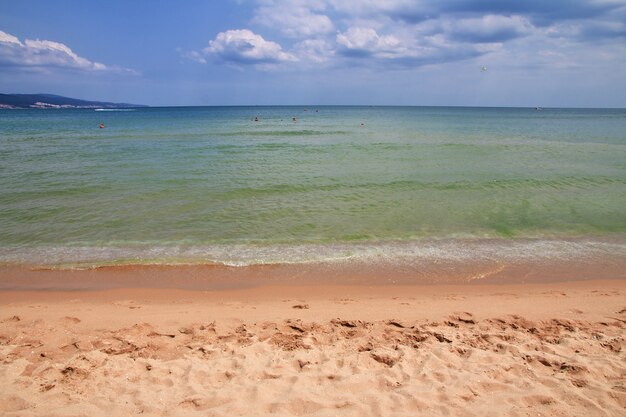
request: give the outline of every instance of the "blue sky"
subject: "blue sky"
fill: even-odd
[[[154,105],[341,104],[620,107],[626,107],[626,0],[323,0],[123,1],[64,1],[0,0],[0,92],[27,93],[45,92],[87,99],[130,102]]]

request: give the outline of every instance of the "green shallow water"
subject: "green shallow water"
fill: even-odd
[[[359,245],[388,247],[390,242],[410,242],[418,247],[434,240],[465,239],[609,239],[626,240],[626,110],[572,109],[446,108],[412,107],[319,107],[242,107],[149,108],[123,112],[95,112],[91,110],[0,110],[0,261],[72,262],[78,258],[104,262],[125,258],[166,262],[178,259],[221,262],[239,250],[252,263],[266,259],[290,261],[290,254],[318,252],[317,260],[330,256],[329,248],[339,245],[347,252]]]

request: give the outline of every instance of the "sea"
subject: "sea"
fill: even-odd
[[[161,107],[96,111],[92,109],[0,110],[0,265],[42,265],[50,267],[89,268],[106,265],[197,264],[240,266],[279,264],[385,263],[403,265],[484,259],[508,262],[549,259],[626,259],[626,109],[610,109],[334,106],[242,106],[234,107]]]

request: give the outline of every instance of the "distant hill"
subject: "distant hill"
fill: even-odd
[[[148,106],[125,103],[117,103],[93,101],[82,100],[49,94],[0,94],[0,108],[21,108],[19,109],[28,108],[123,108],[146,107]]]

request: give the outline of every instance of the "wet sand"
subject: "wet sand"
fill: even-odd
[[[549,258],[541,259],[533,256],[526,260],[522,253],[516,262],[499,259],[488,261],[466,261],[434,260],[400,264],[383,260],[376,262],[341,262],[290,264],[275,264],[235,267],[201,264],[173,265],[117,265],[83,268],[62,268],[44,265],[40,266],[0,265],[0,290],[31,290],[78,291],[123,288],[168,288],[194,290],[221,290],[251,288],[267,286],[338,285],[374,286],[397,285],[511,284],[544,283],[570,281],[626,279],[626,253],[573,258]]]
[[[130,415],[199,416],[305,415],[318,416],[442,416],[622,416],[626,405],[626,283],[625,279],[490,284],[418,285],[395,284],[383,279],[353,283],[364,276],[345,276],[342,285],[332,285],[323,277],[312,283],[285,272],[272,275],[273,268],[255,270],[267,279],[261,285],[239,269],[239,283],[226,286],[219,274],[207,275],[207,267],[189,267],[130,267],[84,271],[31,271],[5,268],[0,275],[0,381],[0,414],[7,416],[126,416]],[[160,278],[177,274],[179,288],[166,288]],[[205,284],[198,285],[190,270],[202,275]],[[193,291],[180,284],[193,281]]]

